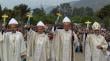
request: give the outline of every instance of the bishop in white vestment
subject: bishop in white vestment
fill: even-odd
[[[23,34],[21,32],[17,31],[15,30],[17,30],[17,26],[18,22],[13,18],[8,22],[10,23],[8,23],[11,29],[11,32],[6,32],[6,34],[4,36],[4,49],[5,47],[4,52],[3,56],[4,54],[4,61],[21,61],[21,58],[26,55],[26,46],[24,41]]]
[[[100,34],[100,27],[101,27],[99,23],[97,22],[95,22],[92,27],[94,31],[94,34],[91,34],[87,36],[85,50],[85,61],[106,61],[105,54],[106,54],[106,50],[108,46],[106,41],[104,37]]]
[[[29,60],[32,61],[48,61],[49,60],[50,52],[49,40],[48,35],[47,36],[44,32],[44,26],[45,26],[42,21],[39,21],[37,25],[37,32],[33,35],[35,35],[34,38],[33,40],[32,38],[31,44],[29,50],[28,48],[29,52],[28,55],[30,59]],[[31,57],[32,58],[30,58],[30,57]]]
[[[72,52],[73,52],[76,53],[73,51],[72,51],[72,47],[74,47],[75,50],[75,47],[79,45],[78,39],[76,34],[75,33],[75,32],[70,29],[70,24],[71,22],[69,18],[67,17],[66,16],[63,20],[63,25],[64,29],[57,29],[55,33],[55,52],[56,56],[55,54],[56,58],[56,61],[71,61],[72,57],[74,59],[72,60],[75,60],[74,55],[75,57],[74,53],[73,56],[72,56]],[[74,36],[74,42],[72,46],[72,43],[72,36]]]

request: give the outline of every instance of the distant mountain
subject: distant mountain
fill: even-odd
[[[45,8],[46,13],[48,13],[53,9],[57,7],[59,5],[53,5],[55,6],[50,6]],[[78,1],[75,1],[71,2],[66,2],[72,4],[77,2]]]
[[[48,14],[51,10],[55,8],[57,6],[51,6],[46,8],[45,9],[46,13]]]
[[[108,4],[110,4],[110,0],[79,0],[81,1],[77,1],[69,2],[70,4],[73,8],[76,7],[78,8],[83,7],[88,7],[93,8],[94,11],[98,11],[99,10],[103,7]],[[52,9],[56,7],[57,6],[52,6],[48,7],[45,9],[48,14]]]
[[[94,11],[96,11],[100,9],[105,6],[105,5],[110,4],[110,0],[79,0],[81,1],[74,2],[74,1],[69,3],[72,5],[70,6],[75,7],[89,7],[93,8]]]

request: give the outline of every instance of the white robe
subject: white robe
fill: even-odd
[[[29,44],[31,40],[33,35],[35,32],[35,30],[34,32],[31,28],[30,30],[26,32],[26,37],[27,35],[26,40],[28,45]]]
[[[83,36],[82,40],[83,38],[82,46],[84,54],[85,54],[85,45],[86,39],[85,41],[86,37],[86,34],[84,32]]]
[[[56,57],[56,61],[71,61],[71,57],[72,58],[75,60],[76,59],[72,57],[72,49],[71,51],[72,47],[71,43],[72,41],[72,33],[74,36],[74,46],[73,44],[74,49],[75,49],[78,44],[79,44],[77,36],[73,31],[73,34],[71,30],[66,31],[63,29],[58,29],[56,30],[55,43],[55,48],[56,52],[55,50]],[[73,51],[74,51],[75,50],[73,50]],[[74,54],[75,54],[75,53],[74,52]]]
[[[107,61],[110,61],[110,51],[106,51],[107,55],[106,54]]]
[[[27,44],[27,61],[33,60],[32,59],[32,49],[29,47],[33,47],[30,45],[32,45],[32,41],[34,41],[35,40],[36,32],[31,29],[28,31],[27,31],[26,35],[27,33],[27,39],[26,37],[27,41],[26,40]]]
[[[4,61],[21,61],[21,56],[26,54],[26,47],[23,36],[21,32],[17,32],[16,30],[16,33],[8,32],[4,35],[4,53],[3,51],[4,55],[3,53],[4,57]]]
[[[51,40],[49,44],[50,44],[50,59],[51,61],[55,61],[55,43],[54,45],[55,41],[53,40]]]
[[[0,60],[3,61],[3,36],[1,32],[0,33]]]
[[[110,51],[108,50],[106,52],[107,56],[106,54],[107,60],[108,61],[110,61]],[[108,42],[108,48],[109,50],[110,44],[110,42]]]
[[[45,33],[41,34],[36,33],[35,36],[35,40],[33,39],[31,43],[29,50],[28,48],[29,52],[29,55],[30,53],[29,58],[32,57],[32,58],[28,60],[34,61],[48,61],[50,56],[50,52],[49,39],[47,35]],[[31,56],[30,57],[30,55],[31,55]],[[31,59],[32,59],[33,60],[31,60]]]
[[[100,35],[91,34],[87,36],[86,44],[85,49],[85,61],[105,61],[106,60],[105,55],[107,47],[108,46],[106,41],[104,37]],[[97,48],[98,44],[99,46],[100,44],[103,49],[102,50]]]

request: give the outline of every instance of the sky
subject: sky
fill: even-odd
[[[74,1],[80,1],[78,0],[0,0],[0,3],[3,8],[6,7],[10,9],[12,9],[15,5],[24,4],[28,5],[31,9],[32,7],[32,9],[37,7],[37,8],[41,7],[41,5],[44,7],[55,6],[61,4],[59,3],[64,3]]]

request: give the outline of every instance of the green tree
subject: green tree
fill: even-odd
[[[59,11],[61,14],[60,9],[62,9],[58,6],[54,8],[50,11],[51,12],[48,14],[56,15]]]
[[[73,7],[73,11],[72,16],[79,16],[78,11],[79,13],[79,9],[75,7],[74,9]]]
[[[70,4],[68,3],[63,3],[65,4],[61,4],[60,6],[62,14],[62,15],[67,16],[72,16],[72,8]]]
[[[104,17],[108,17],[109,16],[110,18],[110,5],[107,5],[103,7],[97,14],[97,16],[103,19]]]
[[[46,13],[43,7],[39,8],[37,8],[33,9],[33,22],[34,24],[37,23],[40,19],[41,21],[45,20],[46,16]]]
[[[98,13],[97,11],[97,16],[100,18],[102,23],[104,23],[104,24],[106,28],[110,27],[110,5],[108,5],[104,6]]]
[[[86,15],[89,16],[93,16],[94,14],[94,12],[92,8],[88,7],[86,7],[85,10]]]
[[[9,20],[10,19],[13,17],[13,11],[12,10],[7,8],[6,6],[2,11],[2,15],[6,14],[7,15],[8,15],[7,23]]]
[[[26,19],[26,15],[29,11],[30,13],[30,9],[27,5],[23,4],[19,4],[21,5],[18,5],[13,8],[13,13],[14,11],[13,17],[15,17],[18,21],[19,19],[19,21],[22,25]]]
[[[75,8],[77,7],[73,8],[73,14],[71,15],[76,16],[93,16],[94,14],[94,12],[92,8],[88,7],[84,8],[86,7]]]

